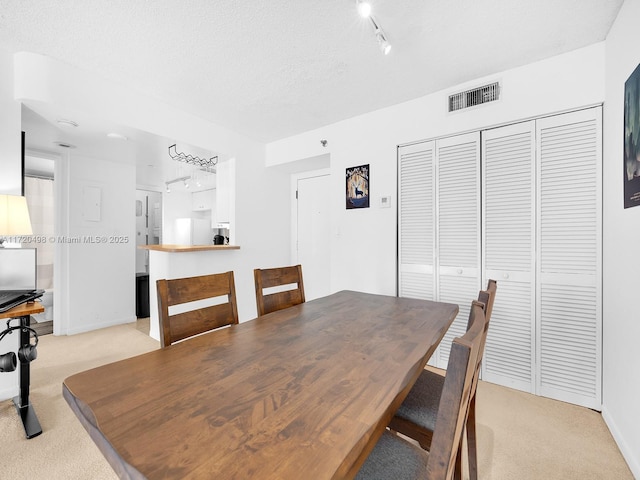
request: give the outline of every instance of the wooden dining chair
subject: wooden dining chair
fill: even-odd
[[[389,428],[414,439],[426,450],[430,449],[443,387],[448,370],[445,375],[429,370],[424,370],[397,411],[389,424]],[[469,471],[469,480],[477,480],[477,450],[476,427],[476,391],[484,349],[497,288],[497,282],[489,279],[487,289],[479,292],[478,301],[485,305],[485,321],[480,350],[475,367],[470,401],[468,418],[466,424],[466,431]],[[472,324],[470,316],[467,327],[470,328]],[[457,462],[460,466],[460,457]]]
[[[164,279],[157,281],[158,308],[161,330],[161,347],[166,347],[180,340],[228,325],[238,324],[238,317],[234,279],[234,275],[232,271],[224,273],[168,280]],[[177,306],[179,313],[169,314],[169,308]],[[189,308],[186,304],[200,301]]]
[[[386,429],[355,477],[356,480],[450,480],[456,471],[456,461],[466,421],[477,359],[480,352],[485,322],[484,305],[474,300],[471,305],[470,320],[471,326],[463,336],[455,338],[452,342],[446,375],[439,401],[430,451],[426,451],[413,444],[391,431]]]
[[[258,316],[300,304],[305,302],[305,297],[302,270],[301,265],[264,269],[254,269],[254,273],[256,297]],[[273,287],[280,287],[289,286],[296,285],[293,288],[279,289]],[[272,289],[267,294],[264,289]]]

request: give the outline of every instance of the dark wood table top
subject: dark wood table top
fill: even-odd
[[[64,381],[62,393],[120,478],[233,479],[352,479],[458,313],[458,305],[344,291],[188,340],[169,347],[73,375]]]

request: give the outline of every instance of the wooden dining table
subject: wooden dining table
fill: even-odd
[[[168,347],[76,374],[63,381],[63,396],[120,478],[177,479],[273,479],[284,480],[353,478],[417,378],[457,314],[458,305],[349,291],[343,291],[186,340]]]

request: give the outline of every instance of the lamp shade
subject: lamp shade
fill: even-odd
[[[32,231],[29,213],[26,198],[23,196],[0,194],[0,235],[32,235]]]

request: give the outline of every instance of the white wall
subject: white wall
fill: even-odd
[[[13,56],[6,51],[0,48],[0,193],[5,194],[20,195],[22,182],[21,157],[21,107],[19,102],[15,101],[13,94]]]
[[[397,172],[396,149],[397,145],[496,125],[599,103],[604,101],[604,42],[580,50],[481,79],[405,103],[357,117],[267,145],[267,165],[276,166],[329,153],[331,160],[332,209],[331,268],[331,290],[352,289],[391,295],[396,293],[396,232]],[[498,102],[451,114],[446,113],[448,95],[467,88],[478,86],[498,79],[502,86],[502,96]],[[370,163],[371,208],[367,209],[345,210],[345,168]],[[379,208],[379,199],[387,195],[392,195],[392,208]],[[320,145],[321,138],[328,141],[326,149]]]
[[[61,331],[68,334],[78,333],[117,324],[135,322],[135,167],[106,160],[75,155],[71,152],[69,160],[68,201],[68,230],[64,236],[80,243],[65,243],[61,246],[66,250],[69,274],[64,293],[68,299],[67,315],[59,319]],[[87,192],[99,193],[100,207],[93,213],[87,203]]]
[[[640,245],[640,207],[623,209],[623,137],[624,83],[640,62],[640,52],[637,47],[637,21],[640,17],[640,0],[626,0],[606,40],[606,101],[604,110],[603,173],[604,205],[603,260],[603,315],[604,319],[603,346],[603,416],[636,478],[640,478],[640,414],[637,409],[640,399],[640,383],[637,376],[640,371],[640,360],[638,340],[640,336],[640,284],[637,279],[640,268],[640,257],[637,250]]]

